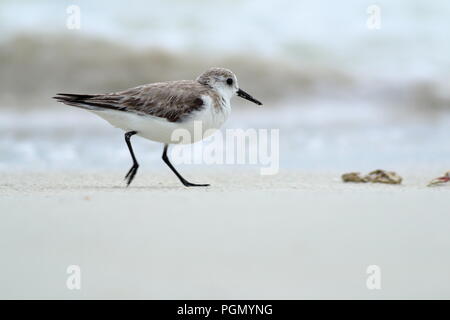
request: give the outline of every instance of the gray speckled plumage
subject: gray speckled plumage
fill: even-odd
[[[183,121],[191,112],[201,110],[205,103],[201,96],[210,96],[214,106],[220,106],[222,97],[210,86],[210,81],[218,77],[231,77],[235,79],[234,75],[231,71],[221,68],[211,68],[198,77],[196,80],[186,80],[161,82],[143,85],[118,92],[103,94],[72,94],[60,93],[54,98],[58,101],[69,105],[93,110],[98,109],[109,109],[121,111],[132,112],[137,114],[150,115],[166,119],[171,122],[176,122]]]

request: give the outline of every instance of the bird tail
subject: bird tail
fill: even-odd
[[[112,109],[117,110],[117,107],[113,104],[117,101],[111,101],[111,99],[106,100],[104,95],[98,94],[75,94],[61,93],[57,93],[57,95],[52,98],[67,105],[73,106],[89,110],[97,110]]]

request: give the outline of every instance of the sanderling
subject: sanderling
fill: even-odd
[[[211,68],[203,73],[195,80],[187,80],[163,82],[148,84],[128,89],[123,91],[105,94],[75,94],[59,93],[53,98],[68,105],[82,108],[91,111],[104,119],[114,126],[125,130],[125,138],[133,163],[125,177],[128,186],[133,180],[139,167],[130,140],[133,135],[138,135],[150,140],[164,143],[162,159],[186,187],[193,186],[209,186],[209,184],[195,184],[185,180],[172,165],[167,155],[168,145],[175,143],[194,143],[213,133],[213,129],[219,129],[227,118],[231,109],[230,100],[235,94],[259,105],[263,104],[238,87],[237,79],[232,71],[222,68]],[[178,129],[186,129],[195,138],[188,141],[172,141],[172,133]],[[193,135],[194,123],[201,120],[203,133],[198,139],[198,134]]]

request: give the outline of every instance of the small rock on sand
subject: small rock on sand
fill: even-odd
[[[363,183],[370,182],[374,183],[395,184],[401,184],[402,178],[395,172],[378,169],[371,172],[367,175],[363,176],[358,172],[354,172],[346,173],[342,175],[342,180],[345,182],[350,182]]]

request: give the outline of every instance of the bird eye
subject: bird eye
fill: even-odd
[[[228,85],[232,85],[233,83],[233,79],[232,78],[228,78],[226,82],[227,82]]]

